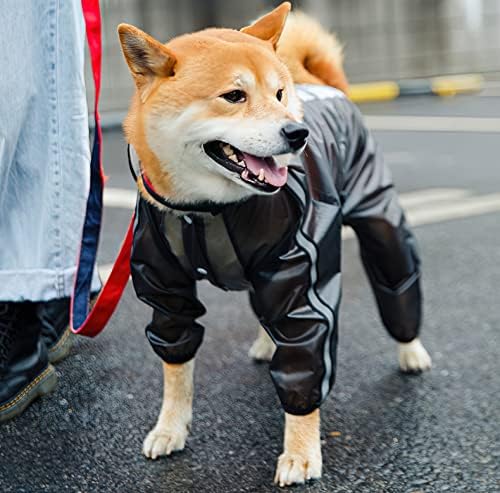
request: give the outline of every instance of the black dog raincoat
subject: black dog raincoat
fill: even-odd
[[[202,341],[204,329],[196,320],[206,312],[196,295],[196,281],[204,279],[225,290],[248,290],[253,309],[277,347],[270,366],[270,373],[285,411],[292,414],[305,415],[319,407],[331,388],[335,378],[338,315],[341,292],[340,254],[342,224],[351,226],[358,237],[362,260],[372,287],[384,325],[396,341],[407,342],[417,337],[421,316],[421,297],[419,281],[419,262],[414,238],[407,225],[388,170],[384,164],[381,152],[367,129],[357,108],[337,90],[321,86],[296,86],[304,107],[304,120],[310,132],[307,147],[290,167],[287,184],[276,194],[268,196],[256,195],[245,201],[215,209],[212,214],[187,213],[183,215],[161,210],[139,198],[131,265],[134,286],[138,297],[154,309],[152,322],[146,327],[146,334],[156,353],[167,363],[183,363],[193,358]]]

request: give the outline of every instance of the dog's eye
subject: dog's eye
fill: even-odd
[[[279,89],[276,94],[276,96],[277,100],[281,102],[281,101],[283,97],[283,89]]]
[[[246,94],[244,91],[238,90],[234,90],[227,93],[221,95],[220,97],[224,98],[227,101],[231,103],[242,103],[246,101]]]

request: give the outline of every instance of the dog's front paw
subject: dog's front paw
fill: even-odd
[[[161,456],[167,456],[176,451],[180,451],[184,449],[187,436],[188,436],[188,427],[184,425],[182,425],[175,427],[161,428],[157,426],[150,431],[146,437],[143,444],[143,453],[146,457],[154,460]]]
[[[306,481],[313,479],[321,478],[322,464],[321,454],[294,453],[285,452],[279,457],[274,482],[281,487],[297,484],[302,484]]]
[[[416,373],[430,369],[432,364],[431,357],[423,346],[418,338],[408,343],[399,343],[399,363],[401,371],[408,373]]]

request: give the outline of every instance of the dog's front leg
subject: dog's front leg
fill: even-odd
[[[182,450],[185,445],[192,419],[193,383],[194,359],[184,364],[173,364],[163,363],[164,385],[163,401],[159,417],[155,426],[148,434],[144,441],[143,452],[146,457],[153,459],[163,455],[170,455],[172,452]]]
[[[322,469],[322,461],[320,435],[320,415],[319,408],[308,415],[302,416],[292,415],[285,412],[284,451],[279,458],[275,478],[275,483],[278,483],[281,487],[294,484],[303,483],[310,479],[320,478]]]

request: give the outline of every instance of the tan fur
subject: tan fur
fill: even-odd
[[[343,60],[343,50],[335,35],[329,33],[315,20],[300,12],[297,12],[289,15],[283,32],[278,42],[277,53],[280,58],[287,66],[291,73],[295,83],[304,83],[328,85],[339,89],[346,93],[348,92],[348,82],[342,66]]]
[[[249,26],[242,28],[241,31],[245,33],[271,43],[274,49],[276,48],[281,36],[291,8],[290,2],[283,2],[282,4],[269,13],[263,16]]]
[[[147,136],[147,122],[160,114],[174,116],[195,101],[200,100],[206,104],[203,116],[207,118],[225,117],[246,118],[259,118],[271,114],[284,118],[296,119],[283,108],[293,90],[289,84],[299,83],[327,84],[347,92],[348,86],[342,67],[342,49],[333,35],[329,34],[314,20],[300,13],[287,16],[291,4],[286,2],[279,7],[240,32],[229,29],[210,29],[178,37],[163,45],[147,34],[130,25],[121,24],[118,29],[125,57],[135,81],[137,89],[124,124],[126,138],[134,147],[149,179],[160,194],[180,202],[190,200],[182,194],[178,194],[165,160],[160,160],[152,149]],[[244,109],[237,107],[229,108],[215,97],[231,86],[233,68],[243,66],[256,75],[258,98],[251,98],[256,102]],[[269,88],[265,87],[266,75],[271,72],[278,73],[284,87],[288,87],[281,107],[270,104]],[[275,56],[274,45],[283,64]],[[149,201],[148,194],[142,194]]]
[[[275,482],[279,484],[281,487],[299,483],[303,483],[308,480],[321,477],[322,463],[320,435],[320,411],[318,409],[305,416],[297,416],[286,413],[285,418],[284,447],[284,451],[279,458],[275,478]]]
[[[275,351],[276,347],[274,343],[263,327],[259,325],[257,336],[249,351],[249,356],[257,361],[271,361]]]
[[[304,482],[310,479],[321,477],[322,461],[320,435],[320,412],[317,410],[306,416],[294,416],[285,412],[284,450],[278,460],[275,476],[275,480],[281,487]],[[275,345],[265,330],[259,326],[257,337],[248,354],[257,361],[270,361],[275,351]]]
[[[127,141],[131,144],[139,157],[141,161],[141,165],[147,169],[147,175],[154,185],[159,194],[169,197],[173,192],[168,173],[162,167],[159,160],[149,147],[145,134],[144,123],[144,117],[147,113],[147,103],[143,104],[139,102],[140,97],[138,91],[134,96],[127,116],[124,121],[123,127]],[[141,180],[138,179],[139,190],[144,198],[152,203],[152,198],[144,190]]]
[[[144,441],[143,452],[148,458],[155,459],[163,455],[170,455],[172,452],[182,450],[185,445],[192,419],[193,383],[194,359],[186,363],[178,365],[163,363],[164,387],[162,407],[155,427],[151,430]]]
[[[122,43],[125,58],[131,69],[137,88],[124,123],[126,140],[133,145],[149,178],[159,193],[174,200],[183,201],[184,197],[177,197],[165,165],[152,150],[146,134],[147,120],[164,115],[174,116],[195,101],[202,101],[206,104],[202,116],[206,118],[226,117],[258,119],[270,114],[283,118],[296,119],[286,109],[287,97],[293,90],[293,82],[285,65],[278,60],[270,43],[232,29],[209,29],[175,38],[165,45],[161,45],[145,33],[132,26],[121,24],[118,29]],[[230,107],[217,97],[226,90],[231,90],[234,70],[242,67],[255,75],[257,83],[256,94],[251,104],[243,108],[238,105]],[[147,77],[136,73],[141,69],[137,65],[138,61],[124,43],[131,43],[125,34],[131,32],[139,39],[144,50],[152,51],[145,60],[144,72],[148,73]],[[273,92],[271,99],[266,83],[266,75],[271,72],[277,73],[283,85],[289,89],[285,94],[283,105],[276,105]],[[163,72],[157,73],[146,63],[152,60],[156,63],[159,49],[165,49],[165,57],[175,57],[176,62],[172,69],[174,75],[168,76]],[[134,40],[132,46],[140,43]]]

